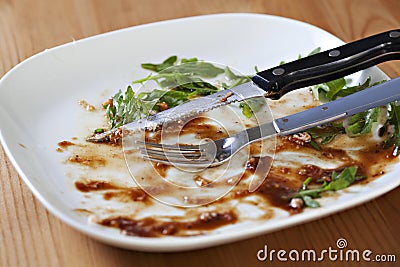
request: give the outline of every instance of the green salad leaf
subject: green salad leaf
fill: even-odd
[[[395,103],[391,103],[390,105],[388,122],[392,127],[391,132],[389,135],[388,139],[383,144],[384,148],[388,148],[393,146],[393,151],[392,155],[396,157],[400,154],[399,148],[400,146],[400,106]]]
[[[386,106],[374,108],[354,115],[344,121],[331,123],[306,130],[312,137],[310,144],[317,149],[321,149],[321,145],[325,145],[334,140],[335,137],[344,133],[351,137],[356,137],[370,134],[375,124],[384,125],[382,129],[389,128],[393,128],[388,137],[383,144],[384,149],[394,146],[393,155],[398,156],[400,153],[398,148],[400,144],[400,125],[399,108],[394,102]],[[365,82],[355,86],[346,86],[345,79],[341,78],[330,82],[312,86],[311,89],[316,99],[322,101],[331,101],[363,90],[370,87],[386,81],[385,80],[372,84],[371,83],[371,78],[366,79]],[[389,115],[387,114],[389,105]]]
[[[320,206],[318,202],[314,199],[320,197],[321,192],[332,191],[336,191],[344,189],[348,187],[356,181],[366,178],[363,176],[357,176],[357,166],[345,167],[340,173],[333,171],[330,178],[330,182],[322,181],[321,185],[313,188],[309,188],[309,186],[313,180],[312,177],[308,177],[303,183],[301,187],[298,192],[293,195],[292,198],[298,198],[302,199],[306,207],[316,208]]]
[[[242,113],[245,117],[250,118],[252,117],[254,113],[260,111],[261,109],[265,104],[265,99],[261,98],[250,98],[240,102],[239,106],[242,110]]]
[[[134,92],[131,86],[128,86],[125,92],[123,93],[120,91],[118,92],[105,103],[103,105],[106,110],[106,114],[109,121],[111,125],[111,129],[120,127],[121,126],[132,121],[143,118],[145,114],[149,114],[151,110],[155,103],[150,101],[141,101],[141,99],[136,97]],[[99,132],[101,130],[97,129],[95,131]]]
[[[142,68],[149,70],[155,73],[143,78],[133,81],[132,84],[140,84],[149,81],[155,81],[161,89],[155,89],[149,92],[141,92],[136,96],[131,86],[128,86],[125,92],[119,91],[104,104],[111,129],[120,127],[122,125],[158,112],[181,104],[194,98],[209,95],[223,89],[228,89],[251,80],[248,76],[242,76],[235,74],[232,70],[227,67],[223,69],[216,66],[210,63],[199,60],[196,58],[180,59],[179,61],[177,56],[172,56],[159,63],[145,63],[141,64]],[[247,118],[252,116],[252,109],[256,109],[259,105],[255,103],[242,108]],[[225,79],[227,82],[212,84],[204,79],[216,78],[221,75],[225,75],[220,79]],[[103,129],[95,129],[97,133]]]
[[[336,99],[339,97],[343,97],[365,89],[371,86],[371,78],[369,77],[364,83],[354,86],[346,87],[346,81],[343,77],[329,82],[316,85],[311,87],[311,89],[316,99],[324,102],[327,101],[331,101]],[[374,85],[378,83],[372,84]]]
[[[136,95],[130,85],[124,92],[119,91],[104,104],[111,129],[117,128],[122,125],[158,112],[181,104],[194,98],[209,95],[223,89],[228,89],[250,81],[250,76],[236,74],[228,67],[222,68],[210,63],[194,58],[184,58],[180,59],[176,56],[171,56],[160,63],[141,63],[142,68],[154,72],[144,78],[133,81],[133,84],[139,84],[149,81],[155,81],[160,88],[147,92],[142,92]],[[351,137],[363,136],[370,133],[374,126],[383,124],[383,128],[387,130],[388,134],[387,140],[382,144],[384,148],[393,147],[393,155],[398,156],[400,143],[400,107],[392,102],[388,107],[378,107],[352,116],[344,121],[330,123],[307,130],[311,137],[310,145],[319,151],[322,146],[333,141],[337,135],[346,134]],[[331,101],[363,90],[376,84],[371,84],[371,78],[366,79],[363,83],[355,86],[347,86],[344,78],[334,80],[310,87],[315,98],[321,102]],[[249,118],[263,106],[264,102],[259,99],[249,99],[239,104],[245,117]],[[321,51],[320,47],[310,52],[307,56],[313,55]],[[218,82],[212,83],[205,80],[219,78]],[[95,130],[97,134],[105,129],[100,128]],[[385,121],[381,121],[384,116]]]
[[[351,137],[353,137],[370,133],[372,128],[373,124],[377,122],[379,117],[382,111],[383,110],[379,107],[353,115],[349,120],[348,123],[349,125],[345,129],[347,135]]]
[[[318,126],[317,126],[306,131],[310,134],[312,138],[310,143],[315,149],[320,150],[321,150],[321,146],[319,145],[324,145],[329,143],[338,135],[345,133],[345,129],[342,124],[343,123],[338,123],[333,122]]]
[[[251,81],[251,77],[249,76],[244,76],[235,74],[229,67],[225,67],[224,72],[226,78],[229,82],[228,84],[226,83],[222,83],[222,85],[224,88],[225,89],[233,88],[234,87],[245,83]]]
[[[172,56],[168,58],[161,63],[159,64],[149,63],[145,63],[141,64],[141,66],[144,70],[145,69],[153,71],[158,72],[164,71],[163,70],[173,66],[176,62],[177,60],[177,56]]]

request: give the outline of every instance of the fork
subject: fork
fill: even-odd
[[[265,138],[272,137],[277,135],[282,136],[304,131],[310,128],[350,116],[376,107],[383,106],[395,101],[400,100],[400,77],[388,81],[347,96],[319,106],[265,123],[258,126],[246,129],[231,136],[217,140],[197,145],[191,145],[181,144],[173,145],[136,141],[139,145],[139,149],[144,159],[165,164],[179,166],[188,166],[196,168],[201,167],[214,167],[222,164],[226,162],[240,150],[251,143]]]

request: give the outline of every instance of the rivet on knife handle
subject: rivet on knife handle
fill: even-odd
[[[257,73],[252,79],[257,85],[267,92],[267,97],[274,99],[278,99],[283,95],[292,90],[334,80],[389,60],[393,60],[400,59],[400,29],[385,32],[343,45],[339,47],[323,52],[295,61]]]

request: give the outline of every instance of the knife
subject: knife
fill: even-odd
[[[263,96],[274,100],[278,99],[290,91],[308,86],[326,82],[343,77],[386,61],[400,59],[400,29],[396,29],[365,38],[307,57],[278,66],[256,73],[252,78],[250,82],[245,83],[235,87],[189,101],[180,105],[136,121],[124,125],[123,127],[131,131],[147,129],[152,130],[163,124],[181,120],[222,106],[252,98]],[[119,130],[114,129],[86,138],[90,142],[102,142],[108,138],[112,134]]]

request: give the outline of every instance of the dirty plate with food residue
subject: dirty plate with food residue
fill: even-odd
[[[251,14],[221,14],[173,20],[129,28],[77,41],[44,51],[19,64],[0,80],[0,113],[1,141],[9,157],[24,181],[48,210],[70,226],[100,241],[123,248],[147,251],[180,251],[208,247],[256,236],[319,218],[368,201],[398,186],[400,165],[390,149],[383,149],[379,146],[381,136],[367,135],[360,139],[339,135],[328,144],[319,149],[308,144],[308,134],[277,138],[273,145],[274,156],[268,154],[270,145],[258,142],[253,144],[226,167],[208,169],[201,172],[185,172],[169,166],[143,161],[135,151],[123,154],[119,141],[98,144],[86,142],[85,138],[100,126],[108,127],[103,103],[120,90],[124,91],[133,81],[147,76],[150,72],[141,68],[141,63],[162,61],[170,55],[176,55],[180,58],[197,58],[226,65],[247,74],[255,73],[254,68],[265,69],[307,54],[319,46],[324,50],[343,44],[339,39],[324,31],[308,24],[280,17]],[[184,133],[199,139],[224,137],[227,129],[236,127],[238,120],[225,115],[226,109],[209,111],[204,118],[198,118],[185,125]],[[319,104],[310,90],[306,88],[288,94],[279,101],[269,101],[272,114],[278,118]],[[354,183],[342,190],[320,190],[317,197],[298,193],[314,183],[327,184],[346,175],[353,176]],[[189,182],[193,188],[199,188],[198,195],[186,194],[165,183],[154,182],[143,187],[136,185],[140,179],[147,180],[155,178]],[[358,85],[371,77],[371,83],[388,78],[378,68],[371,68],[347,77],[349,85]],[[249,181],[257,177],[263,182],[253,193],[248,189]],[[209,196],[207,189],[223,187],[221,195]],[[243,117],[239,124],[254,126],[254,122]],[[190,205],[174,205],[174,197]],[[222,177],[220,173],[227,174],[225,179],[215,183],[215,176]],[[146,137],[158,142],[156,132]],[[223,128],[214,122],[223,122]],[[332,185],[331,189],[343,189]],[[129,162],[130,172],[125,160]]]

